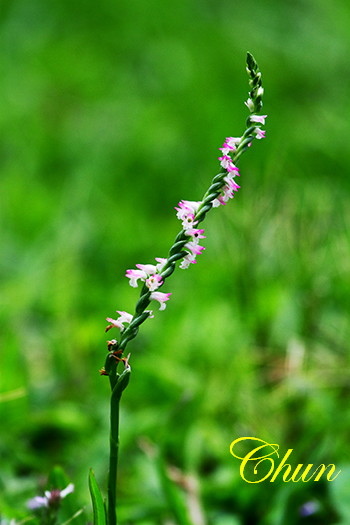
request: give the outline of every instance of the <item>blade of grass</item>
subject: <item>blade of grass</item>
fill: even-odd
[[[94,525],[107,525],[107,520],[104,503],[102,496],[94,475],[92,469],[90,469],[89,476],[89,488],[93,507]]]

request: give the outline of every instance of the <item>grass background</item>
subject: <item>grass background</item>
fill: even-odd
[[[267,139],[257,142],[240,160],[242,190],[230,205],[212,211],[206,219],[206,250],[195,267],[174,273],[162,290],[173,294],[167,310],[143,325],[138,338],[130,344],[133,372],[130,386],[123,396],[120,471],[120,521],[125,524],[186,523],[188,493],[163,473],[171,468],[170,477],[198,485],[198,498],[208,524],[223,525],[253,524],[348,523],[350,518],[349,493],[350,459],[348,448],[350,425],[349,323],[350,271],[349,229],[350,43],[350,5],[344,0],[253,1],[191,0],[177,2],[90,0],[3,0],[0,9],[0,63],[1,257],[0,519],[27,517],[26,500],[39,492],[52,466],[60,463],[76,486],[77,508],[86,506],[85,524],[89,518],[87,471],[92,466],[102,487],[105,483],[108,452],[108,384],[97,372],[105,360],[104,318],[117,309],[131,311],[138,295],[124,277],[125,269],[165,256],[179,228],[173,208],[180,199],[199,200],[218,169],[217,150],[226,136],[242,134],[246,115],[247,79],[244,67],[247,49],[255,55],[264,76]],[[239,477],[238,462],[229,453],[229,442],[240,436],[255,436],[294,450],[292,463],[334,463],[343,471],[335,482],[245,484]],[[303,505],[313,501],[313,514],[303,517]]]

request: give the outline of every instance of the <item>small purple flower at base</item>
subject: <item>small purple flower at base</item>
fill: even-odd
[[[320,510],[320,505],[318,501],[314,501],[312,500],[305,503],[300,507],[299,512],[300,516],[305,517],[310,516],[316,513]]]
[[[58,508],[61,500],[65,498],[66,496],[74,491],[74,484],[69,484],[66,488],[61,491],[59,490],[45,491],[45,497],[37,496],[28,501],[27,505],[29,509],[33,510],[41,508]]]
[[[154,292],[152,292],[150,296],[151,301],[152,300],[155,300],[159,302],[160,306],[159,310],[165,310],[166,306],[165,302],[168,301],[172,293]]]
[[[111,323],[106,327],[105,332],[109,331],[111,328],[115,327],[120,329],[120,331],[123,331],[125,327],[124,328],[124,323],[129,323],[133,320],[133,315],[123,311],[118,311],[116,312],[120,314],[120,317],[116,320],[112,318],[106,318],[107,322]]]

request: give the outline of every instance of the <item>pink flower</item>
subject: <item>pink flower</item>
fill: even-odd
[[[183,259],[179,267],[182,269],[186,269],[188,268],[190,264],[192,264],[196,263],[196,256],[201,254],[205,247],[199,245],[198,241],[197,239],[187,242],[184,247],[188,252],[188,253]]]
[[[119,328],[122,332],[124,329],[124,323],[130,323],[134,316],[124,311],[116,311],[121,315],[116,320],[112,318],[106,318],[107,322],[111,323],[106,327],[105,331],[107,331],[114,327]]]
[[[158,263],[157,265],[147,264],[136,264],[136,267],[143,271],[149,276],[156,273],[157,271],[160,272],[163,268],[167,262],[167,258],[155,258],[155,259]]]
[[[236,151],[237,147],[236,147],[239,143],[241,139],[241,137],[229,137],[227,138],[226,138],[224,143],[222,147],[220,149],[225,157],[230,151],[232,152]]]
[[[239,174],[239,168],[238,168],[232,163],[227,167],[227,171],[230,172],[235,172],[238,176]]]
[[[251,115],[250,117],[250,121],[252,122],[259,123],[263,125],[265,124],[265,120],[267,117],[267,115]]]
[[[232,147],[232,149],[235,149],[235,146],[238,145],[241,140],[241,137],[228,137],[227,139],[226,137],[225,143],[230,147]]]
[[[65,498],[66,496],[74,491],[74,484],[69,484],[66,488],[61,491],[57,490],[45,491],[45,496],[37,496],[28,501],[27,505],[29,509],[34,510],[40,508],[47,507],[52,507],[57,508],[61,499]]]
[[[234,192],[237,192],[240,187],[234,179],[237,173],[233,174],[229,172],[224,178],[225,184],[222,189],[222,193],[217,198],[213,200],[212,205],[213,207],[217,207],[221,205],[225,205],[228,201],[234,197]]]
[[[217,207],[221,205],[226,205],[229,200],[234,197],[231,190],[227,188],[224,188],[224,192],[216,199],[212,202],[213,207]]]
[[[226,204],[230,199],[234,198],[234,191],[230,186],[226,185],[223,189],[223,193],[221,197],[223,205],[224,204]]]
[[[206,247],[201,246],[196,242],[191,241],[187,243],[186,243],[184,247],[191,253],[194,255],[200,255],[205,248]]]
[[[148,277],[145,282],[150,291],[153,291],[160,287],[163,282],[162,277],[160,274],[153,274]]]
[[[206,238],[203,234],[204,233],[204,229],[201,229],[191,228],[187,230],[186,230],[185,234],[192,237],[192,241],[198,243],[199,241],[199,239]]]
[[[197,221],[194,220],[195,218],[194,214],[189,213],[183,218],[182,222],[182,226],[184,230],[190,229],[191,228],[197,224]]]
[[[228,146],[225,142],[222,147],[217,149],[222,150],[222,154],[225,156],[229,154],[228,153],[231,151],[234,151],[233,148],[228,147]]]
[[[226,182],[228,187],[230,188],[234,191],[239,191],[237,190],[241,188],[240,187],[235,181],[232,177],[228,176],[224,178],[225,182]]]
[[[191,254],[193,253],[188,253],[183,259],[179,267],[181,269],[188,269],[189,265],[197,263],[196,259],[196,255]]]
[[[136,264],[137,269],[138,268],[142,271],[147,275],[150,275],[156,273],[157,269],[155,265],[149,264]]]
[[[127,269],[125,276],[129,278],[130,280],[130,284],[133,288],[138,286],[137,280],[140,279],[143,281],[147,278],[147,274],[144,270],[139,270],[129,269],[128,271]]]
[[[159,263],[156,266],[158,272],[161,272],[166,264],[167,262],[167,258],[157,258],[156,256],[155,260]]]
[[[266,137],[265,136],[266,132],[265,131],[260,129],[261,128],[255,128],[256,136],[257,139],[261,139]]]
[[[174,207],[176,208],[175,209],[179,211],[182,210],[188,211],[194,214],[198,211],[199,207],[202,203],[201,201],[191,201],[183,200],[178,203],[179,208]],[[181,218],[183,217],[178,217]]]
[[[220,157],[217,159],[221,161],[220,164],[224,169],[227,169],[229,165],[233,164],[232,161],[231,157],[228,155],[224,155]]]
[[[179,267],[182,269],[187,269],[190,264],[196,263],[196,256],[202,253],[205,248],[199,245],[199,239],[205,238],[204,234],[204,229],[189,228],[185,233],[190,237],[191,237],[191,241],[190,241],[183,246],[189,252],[183,259]]]
[[[174,207],[177,211],[177,218],[181,220],[184,230],[189,230],[187,229],[194,228],[192,227],[198,223],[195,220],[195,215],[199,208],[202,203],[201,201],[189,201],[183,200],[179,202],[178,207]]]
[[[230,156],[226,155],[224,155],[218,158],[221,162],[220,161],[221,166],[229,172],[239,172],[239,169],[234,165],[232,160]]]
[[[167,258],[156,258],[158,265],[146,264],[136,264],[137,270],[131,269],[127,270],[125,276],[130,279],[130,284],[133,288],[138,286],[138,279],[144,282],[146,281],[147,286],[154,286],[156,282],[160,283],[156,286],[159,287],[161,283],[161,276],[157,274],[159,274],[167,263]],[[152,277],[151,281],[149,279]]]
[[[169,300],[170,296],[172,295],[171,293],[153,292],[152,292],[150,296],[151,301],[152,300],[155,300],[159,302],[160,306],[159,310],[163,310],[167,307],[166,306],[165,302]]]

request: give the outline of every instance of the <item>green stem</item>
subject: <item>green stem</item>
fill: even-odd
[[[117,497],[116,493],[117,479],[118,463],[119,441],[119,403],[111,403],[110,418],[110,447],[109,468],[108,491],[108,525],[117,525],[116,504]]]
[[[119,442],[119,413],[120,401],[122,393],[128,384],[131,370],[127,360],[125,362],[125,369],[121,374],[117,376],[117,380],[112,391],[110,407],[110,451],[109,464],[108,487],[108,525],[117,525],[117,516],[116,512],[117,498],[117,484],[118,464]]]

